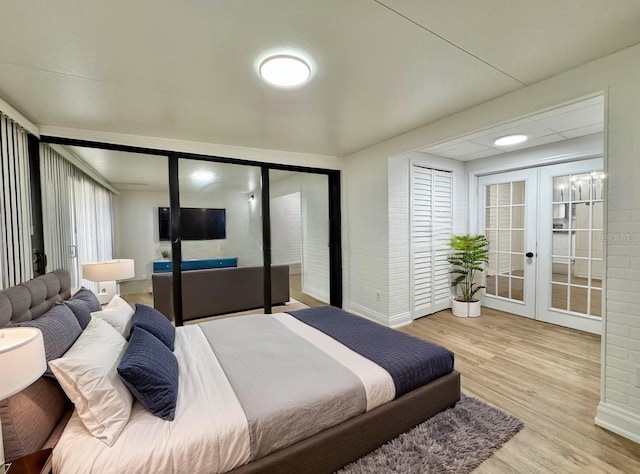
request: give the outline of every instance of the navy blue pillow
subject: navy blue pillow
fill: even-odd
[[[141,327],[152,334],[161,341],[172,351],[174,351],[175,333],[175,328],[167,318],[161,313],[155,309],[146,305],[140,304],[136,304],[135,312],[132,318],[131,329],[132,334],[134,327]]]
[[[163,343],[150,333],[140,327],[135,327],[117,370],[124,383],[139,402],[154,415],[167,420],[174,420],[177,401],[179,376],[178,363],[176,357]]]
[[[77,300],[81,300],[85,302],[89,306],[90,312],[101,311],[102,307],[96,295],[90,290],[84,287],[83,287],[75,293],[70,301]]]
[[[61,302],[65,305],[71,309],[83,331],[86,328],[91,319],[91,310],[88,303],[81,299],[73,299],[67,301]]]

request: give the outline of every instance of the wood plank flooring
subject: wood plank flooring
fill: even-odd
[[[593,335],[484,308],[480,318],[456,318],[447,310],[417,320],[402,331],[449,348],[456,355],[456,369],[462,374],[462,388],[464,393],[481,398],[521,419],[526,427],[474,472],[481,473],[500,473],[504,472],[527,473],[640,473],[640,445],[596,426],[594,420],[600,394],[600,337]]]

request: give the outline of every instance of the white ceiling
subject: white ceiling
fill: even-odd
[[[564,70],[640,42],[640,0],[484,0],[480,2],[429,0],[216,0],[157,0],[153,2],[61,0],[53,2],[0,0],[0,96],[35,123],[52,129],[63,127],[338,156],[345,155],[556,74]],[[311,59],[313,79],[303,87],[286,90],[269,87],[256,74],[257,63],[269,52],[298,52]]]
[[[463,137],[451,140],[421,149],[421,151],[432,155],[466,161],[497,155],[503,153],[530,148],[564,140],[597,133],[603,131],[604,119],[604,96],[598,96],[508,123],[489,128]],[[493,143],[497,138],[521,133],[529,138],[521,144],[507,146],[497,146]]]

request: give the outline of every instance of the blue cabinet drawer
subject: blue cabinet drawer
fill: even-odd
[[[153,272],[155,273],[166,272],[170,272],[172,269],[172,262],[168,260],[164,260],[166,261],[154,261],[153,264]]]
[[[183,260],[181,266],[183,271],[202,269],[222,268],[231,267],[237,267],[237,257],[229,257],[227,258],[201,259],[193,259]],[[153,261],[153,273],[172,272],[172,262],[168,260]]]

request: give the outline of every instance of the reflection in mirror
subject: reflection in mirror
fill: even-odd
[[[270,170],[271,251],[273,267],[287,265],[289,269],[290,290],[292,298],[309,306],[328,305],[330,296],[329,251],[329,224],[328,179],[327,175],[279,170]]]
[[[138,303],[153,306],[152,277],[155,262],[169,262],[171,251],[170,241],[160,240],[159,217],[158,208],[169,205],[168,170],[167,157],[161,156],[70,146],[72,151],[107,180],[120,193],[113,197],[113,225],[114,247],[113,258],[125,258],[134,260],[134,277],[118,283],[118,294],[132,306]]]

